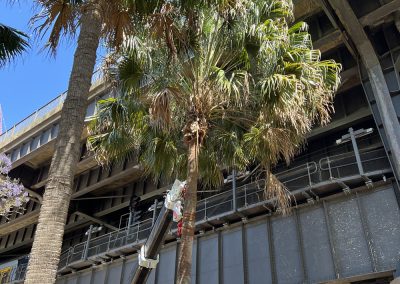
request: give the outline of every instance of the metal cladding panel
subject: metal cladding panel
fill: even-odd
[[[138,265],[137,259],[135,257],[135,259],[127,261],[126,262],[123,271],[123,279],[122,284],[130,284],[130,279],[132,279],[134,275],[136,269]]]
[[[168,247],[161,251],[160,255],[160,259],[159,263],[157,267],[157,284],[174,284],[175,280],[175,274],[176,252],[176,243],[175,245]]]
[[[105,283],[106,274],[106,270],[103,268],[99,268],[101,269],[95,270],[93,271],[94,275],[93,276],[93,283],[94,283],[98,284]]]
[[[295,209],[293,215],[286,217],[264,217],[259,221],[233,226],[229,229],[199,237],[194,241],[192,260],[192,284],[241,283],[257,284],[280,283],[315,283],[336,279],[335,267],[340,278],[394,269],[400,257],[400,252],[396,248],[400,247],[400,212],[392,187],[383,189],[356,194],[325,202],[319,205]],[[135,258],[102,265],[93,270],[92,283],[130,284],[137,265],[136,255]],[[161,250],[159,267],[152,271],[147,283],[156,284],[174,283],[175,273],[177,264],[176,255],[177,245],[172,243]],[[88,274],[84,272],[62,277],[57,284],[87,284]]]
[[[367,225],[367,233],[370,235],[372,250],[376,261],[378,270],[386,270],[394,267],[395,263],[400,260],[400,250],[395,248],[400,248],[400,216],[399,209],[393,189],[379,191],[368,195],[361,196],[362,211],[365,217]]]
[[[247,257],[248,284],[263,284],[272,283],[272,273],[270,259],[270,254],[269,243],[270,241],[268,235],[267,226],[268,225],[264,222],[256,224],[249,224],[246,228],[246,241],[245,245]]]
[[[244,274],[243,257],[242,236],[242,232],[241,227],[234,230],[228,231],[222,233],[222,259],[223,257],[222,266],[222,275],[223,283],[230,284],[239,284],[244,283]]]
[[[79,284],[91,284],[91,282],[92,272],[90,271],[88,272],[86,272],[79,275]]]
[[[219,267],[218,260],[218,235],[212,235],[211,237],[203,238],[198,239],[199,250],[198,265],[197,271],[198,279],[197,279],[199,284],[216,284],[219,282],[218,267]]]
[[[336,278],[335,277],[335,273],[332,253],[329,239],[329,235],[325,217],[324,210],[322,207],[314,207],[310,208],[305,208],[300,210],[298,215],[302,239],[305,267],[309,282],[313,283]]]
[[[276,264],[276,272],[277,282],[281,284],[287,284],[302,283],[303,279],[303,273],[302,268],[298,235],[296,231],[296,222],[294,216],[290,216],[285,218],[281,217],[272,219],[272,228],[273,238],[274,256]]]
[[[148,278],[146,283],[149,284],[154,284],[156,279],[156,272],[155,274],[156,270],[154,269],[153,269],[150,274]]]
[[[46,129],[41,135],[40,140],[40,145],[43,145],[50,141],[51,133],[51,128],[48,128],[50,129]]]
[[[196,283],[197,267],[197,242],[196,238],[193,243],[192,252],[192,262],[191,277],[191,281],[192,283]]]
[[[78,279],[80,278],[74,277],[70,277],[72,278],[68,278],[65,283],[68,284],[78,284]],[[97,283],[96,281],[95,283]]]
[[[352,199],[340,202],[334,202],[328,203],[328,217],[331,224],[332,237],[338,258],[338,263],[340,276],[343,277],[367,273],[373,271],[366,240],[364,234],[356,199],[352,198]]]
[[[107,283],[110,284],[120,283],[122,272],[122,267],[121,263],[119,263],[108,267],[108,272]]]
[[[56,284],[64,284],[66,281],[66,279],[64,278],[60,278],[56,280]]]

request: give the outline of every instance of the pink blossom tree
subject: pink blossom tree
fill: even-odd
[[[27,190],[26,192],[25,188],[19,180],[11,178],[8,174],[11,169],[11,161],[8,156],[3,153],[0,156],[0,215],[6,216],[11,213],[15,212],[19,213],[23,207],[24,204],[29,200]]]

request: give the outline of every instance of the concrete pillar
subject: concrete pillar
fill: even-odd
[[[387,137],[386,151],[391,153],[391,160],[393,169],[398,180],[400,177],[400,124],[393,104],[391,98],[390,93],[383,74],[379,60],[370,41],[369,40],[362,26],[353,11],[347,0],[328,0],[331,6],[337,15],[350,38],[355,45],[362,62],[366,69],[367,70],[369,79],[376,103],[377,108]]]

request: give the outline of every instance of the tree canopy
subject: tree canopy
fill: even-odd
[[[205,186],[218,187],[223,181],[222,170],[232,168],[242,170],[251,165],[260,165],[265,172],[270,185],[267,189],[267,197],[277,197],[281,207],[288,207],[288,200],[282,194],[283,188],[269,171],[281,158],[288,162],[302,146],[305,136],[316,123],[323,124],[328,123],[332,110],[332,100],[339,83],[340,65],[331,60],[321,61],[319,50],[313,50],[307,24],[302,22],[290,25],[293,18],[293,9],[291,1],[268,0],[264,1],[232,1],[222,7],[219,1],[210,5],[195,6],[190,15],[181,13],[183,7],[173,6],[174,1],[165,4],[161,10],[165,15],[152,19],[143,19],[134,25],[140,27],[135,36],[126,38],[123,50],[114,54],[116,64],[109,74],[117,84],[121,95],[100,102],[99,111],[90,125],[91,135],[89,145],[101,162],[108,162],[136,152],[146,172],[156,178],[175,177],[184,178],[187,173],[187,144],[194,139],[199,145],[198,164],[201,183]],[[162,32],[167,32],[172,36],[160,37]],[[169,21],[168,30],[162,24]]]

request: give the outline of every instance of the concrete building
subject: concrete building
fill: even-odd
[[[198,205],[196,237],[193,259],[192,283],[389,283],[400,271],[396,270],[400,260],[400,194],[398,186],[400,179],[400,0],[297,0],[296,4],[296,19],[308,21],[315,47],[321,50],[324,58],[333,58],[343,64],[342,83],[335,100],[335,113],[332,121],[327,127],[314,129],[309,136],[306,149],[296,157],[290,166],[278,165],[274,171],[296,198],[297,205],[290,216],[284,217],[272,212],[270,203],[263,198],[262,181],[248,180],[237,180],[237,186],[232,186],[232,176],[227,177],[226,185],[217,193],[203,192]],[[137,263],[137,251],[150,232],[157,211],[148,211],[149,206],[159,203],[168,185],[140,179],[140,168],[133,158],[107,168],[100,168],[82,145],[82,157],[76,168],[75,187],[66,228],[57,284],[128,283]],[[0,283],[22,283],[38,219],[40,204],[57,134],[64,93],[0,136],[0,150],[10,155],[13,163],[12,176],[20,178],[26,187],[35,193],[22,214],[16,214],[0,220]],[[173,228],[160,255],[160,263],[150,276],[148,283],[174,283],[176,273],[178,241]],[[128,207],[131,194],[141,196],[142,217],[127,229]],[[93,86],[89,95],[88,117],[94,113],[96,100],[109,95],[105,86],[100,83]],[[94,233],[85,234],[90,228]]]

